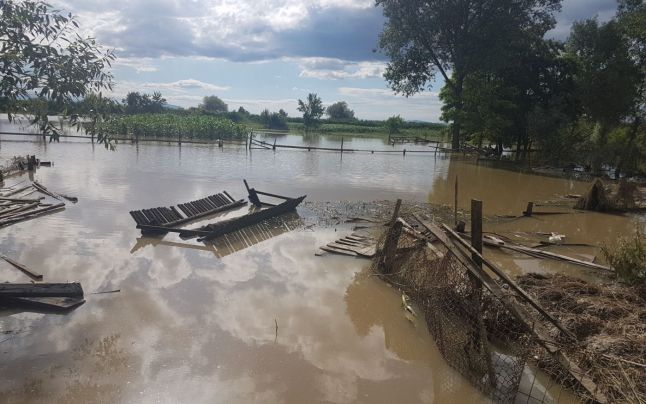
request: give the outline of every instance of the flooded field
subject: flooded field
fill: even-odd
[[[459,176],[460,208],[467,209],[471,197],[483,199],[485,215],[520,215],[528,201],[550,200],[565,194],[585,192],[587,183],[504,171],[431,153],[387,154],[254,150],[248,151],[242,146],[151,144],[119,144],[116,153],[81,140],[66,140],[53,144],[0,135],[0,160],[29,153],[54,163],[52,168],[40,168],[33,177],[55,191],[79,197],[79,202],[55,214],[0,229],[1,252],[43,273],[50,282],[80,281],[84,287],[87,303],[66,316],[0,312],[0,392],[5,402],[256,402],[279,403],[326,402],[342,403],[443,402],[467,403],[482,401],[483,397],[444,363],[423,322],[404,318],[399,293],[365,271],[369,261],[339,256],[314,257],[315,248],[334,239],[344,227],[315,226],[286,231],[250,247],[225,254],[143,239],[127,211],[186,202],[227,189],[235,198],[246,198],[242,178],[257,188],[284,195],[308,195],[308,201],[369,201],[400,198],[421,202],[452,204],[455,175]],[[494,221],[485,225],[485,230],[520,238],[546,232],[564,233],[569,241],[601,245],[645,225],[641,217],[573,213],[564,215]],[[581,273],[585,271],[567,265],[500,253],[490,256],[513,274],[527,271]],[[384,141],[372,139],[345,139],[346,147],[392,150]],[[3,264],[0,268],[0,281],[25,282],[25,277]],[[589,257],[599,251],[589,247],[553,249]],[[316,213],[306,206],[297,211],[304,221],[316,223]],[[323,138],[304,142],[321,146],[338,144],[340,140]],[[302,144],[302,137],[284,135],[277,143]],[[26,176],[7,179],[6,185],[23,180]],[[119,288],[119,293],[91,294]],[[427,147],[405,145],[409,150]]]

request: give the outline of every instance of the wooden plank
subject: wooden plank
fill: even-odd
[[[0,227],[16,223],[22,221],[34,218],[35,217],[56,211],[61,210],[65,208],[65,203],[60,203],[58,204],[49,206],[38,209],[33,210],[26,212],[22,212],[22,214],[5,219],[0,221]]]
[[[0,201],[7,201],[15,203],[27,203],[32,204],[30,203],[38,202],[42,199],[44,198],[29,199],[25,198],[14,198],[0,197]]]
[[[614,272],[612,267],[581,260],[567,256],[533,248],[518,245],[514,245],[504,242],[502,244],[484,238],[483,240],[485,245],[500,248],[502,248],[521,253],[537,258],[544,258],[558,260],[585,267]]]
[[[80,283],[28,283],[24,284],[16,283],[0,283],[0,297],[83,297],[83,291]]]
[[[4,260],[13,266],[18,269],[33,280],[40,281],[43,279],[43,275],[41,274],[36,273],[22,264],[19,263],[4,255],[0,255],[0,258]]]
[[[16,206],[12,208],[0,212],[0,219],[3,219],[9,217],[16,216],[17,213],[34,208],[36,208],[39,204],[39,202],[33,202],[35,203],[27,204],[19,204]]]
[[[352,256],[356,258],[357,254],[351,251],[337,249],[332,247],[325,246],[321,246],[320,249],[327,252],[343,255]]]
[[[224,196],[225,194],[227,198],[228,197],[230,201],[235,201],[235,200],[226,190],[224,192],[223,190]]]
[[[255,192],[258,194],[267,196],[280,199],[286,200],[293,199],[290,197],[288,197],[270,193],[256,190]]]

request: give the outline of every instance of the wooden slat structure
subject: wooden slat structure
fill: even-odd
[[[129,212],[139,228],[143,231],[160,233],[168,231],[163,227],[174,227],[210,215],[238,207],[246,204],[245,200],[235,200],[225,190],[225,192],[212,195],[196,200],[185,203],[181,203],[176,206],[137,210]]]

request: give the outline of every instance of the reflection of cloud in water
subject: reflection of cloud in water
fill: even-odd
[[[337,155],[318,154],[311,173],[326,177],[308,189],[309,178],[301,183],[288,176],[274,176],[263,183],[269,166],[275,171],[298,172],[313,154],[285,153],[282,159],[273,154],[254,154],[253,162],[235,151],[220,152],[215,148],[182,147],[180,162],[178,148],[160,146],[132,147],[123,144],[115,155],[86,144],[47,145],[2,143],[2,154],[33,154],[56,163],[54,168],[38,171],[37,178],[52,190],[78,196],[81,201],[58,214],[0,229],[0,240],[5,254],[44,274],[46,281],[81,281],[88,303],[64,317],[24,313],[0,318],[0,342],[0,356],[0,393],[3,399],[28,402],[150,401],[241,402],[307,402],[318,399],[334,402],[423,402],[438,398],[437,379],[447,367],[433,356],[433,343],[424,330],[414,328],[400,314],[399,295],[374,279],[364,280],[354,275],[366,261],[333,256],[313,257],[316,247],[339,237],[332,229],[314,232],[298,231],[286,233],[218,259],[209,251],[148,245],[131,254],[132,242],[140,235],[127,213],[130,209],[176,203],[226,189],[235,196],[242,195],[241,175],[277,193],[289,194],[295,189],[330,200],[348,191],[350,200],[372,193],[371,189],[358,189],[360,182],[350,181],[347,187],[327,195],[344,180]],[[0,266],[1,281],[26,281],[18,271]],[[343,171],[374,157],[354,155],[344,159]],[[431,180],[424,168],[407,164],[416,170],[415,183],[426,184]],[[476,397],[464,386],[450,398]],[[399,159],[390,159],[394,171],[408,167]],[[121,288],[120,294],[92,295],[88,293]],[[359,174],[373,171],[372,161]],[[373,306],[375,310],[364,310],[363,305]],[[276,339],[274,318],[279,327]]]

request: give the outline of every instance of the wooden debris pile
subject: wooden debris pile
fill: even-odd
[[[373,237],[354,232],[350,235],[346,236],[318,248],[323,251],[315,254],[318,255],[323,255],[323,253],[329,253],[366,258],[373,258],[376,252],[376,241]]]
[[[78,202],[77,198],[55,193],[49,190],[44,186],[35,181],[21,187],[22,182],[0,189],[0,227],[4,227],[19,222],[59,211],[65,209],[65,200],[73,202]],[[48,202],[44,201],[45,197],[29,197],[35,193],[40,193],[52,198],[58,202]]]

